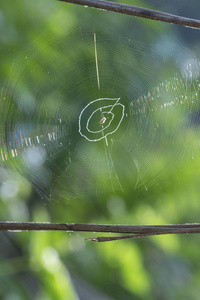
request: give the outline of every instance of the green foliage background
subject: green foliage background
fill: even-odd
[[[97,234],[82,234],[59,232],[32,232],[6,233],[0,232],[0,299],[7,300],[30,299],[88,300],[92,299],[119,300],[139,299],[144,300],[190,299],[198,300],[200,291],[199,235],[194,235],[154,237],[131,241],[122,241],[99,244],[87,242],[83,238],[96,236]],[[81,202],[75,201],[69,204],[55,203],[43,203],[36,196],[31,194],[31,188],[29,182],[22,188],[17,198],[13,199],[0,198],[0,212],[1,220],[8,220],[56,221],[116,224],[161,224],[195,222],[199,222],[199,173],[200,162],[197,149],[195,160],[191,160],[178,177],[170,184],[163,188],[150,193],[141,191],[134,195],[127,196],[125,202],[123,198],[101,198],[93,200],[89,198]],[[90,29],[113,28],[121,35],[129,36],[133,34],[138,40],[155,43],[160,39],[165,38],[190,48],[198,54],[199,50],[199,31],[190,29],[122,15],[58,2],[51,0],[36,1],[20,0],[11,1],[1,0],[0,7],[0,83],[2,87],[4,82],[10,75],[10,70],[12,65],[16,60],[22,49],[46,30],[55,34],[56,28],[63,27],[69,32],[80,26]],[[128,1],[127,4],[156,8],[156,4],[143,1]],[[193,18],[200,7],[199,1],[193,1],[194,13]],[[189,12],[185,6],[185,15]],[[173,10],[176,5],[173,1]]]

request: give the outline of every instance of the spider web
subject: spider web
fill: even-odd
[[[59,200],[63,198],[67,200],[95,195],[120,191],[130,191],[165,185],[178,173],[188,160],[192,158],[198,146],[197,138],[200,117],[199,112],[199,62],[186,49],[173,45],[168,49],[158,45],[143,45],[134,40],[129,40],[109,32],[96,32],[79,30],[69,35],[62,30],[54,36],[46,34],[25,49],[12,68],[9,78],[2,89],[1,98],[1,143],[0,152],[2,173],[11,169],[26,177],[40,196],[46,199]]]

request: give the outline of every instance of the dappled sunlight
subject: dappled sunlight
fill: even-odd
[[[200,82],[199,31],[181,27],[175,25],[117,14],[52,0],[16,0],[11,3],[1,0],[0,15],[0,161],[0,221],[44,222],[73,223],[74,229],[77,223],[139,225],[157,225],[199,222],[200,166]],[[199,234],[175,234],[96,243],[90,241],[124,234],[105,232],[75,232],[55,231],[0,232],[0,299],[11,300],[100,300],[161,300],[198,300],[200,292]],[[188,6],[188,15],[200,8],[198,3],[181,5],[170,0],[166,8],[178,11]],[[148,3],[132,0],[128,4],[162,9],[162,4],[152,0]]]

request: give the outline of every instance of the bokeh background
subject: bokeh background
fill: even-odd
[[[199,235],[191,235],[155,237],[98,244],[86,241],[85,238],[98,236],[94,233],[88,234],[58,232],[0,232],[0,299],[10,300],[27,299],[56,299],[83,300],[152,299],[199,299],[200,289]],[[187,159],[179,172],[165,184],[147,190],[142,186],[132,193],[111,196],[104,194],[94,197],[94,195],[71,201],[61,200],[57,197],[51,201],[31,186],[34,181],[29,170],[29,176],[23,176],[25,171],[19,162],[14,165],[1,162],[0,213],[1,221],[21,221],[48,222],[53,221],[62,222],[116,224],[161,224],[199,222],[199,171],[200,163],[198,135],[198,105],[196,109],[196,141],[197,147],[193,147],[193,153]],[[199,31],[183,27],[82,7],[51,0],[39,1],[16,0],[12,1],[1,0],[0,7],[0,83],[4,96],[7,82],[17,81],[17,69],[21,67],[21,55],[35,47],[35,51],[48,58],[48,50],[43,47],[41,35],[48,31],[48,38],[56,35],[60,28],[64,28],[66,35],[81,27],[86,31],[98,31],[113,30],[116,35],[134,38],[135,43],[141,42],[154,45],[163,42],[163,51],[171,44],[187,48],[198,57],[199,53]],[[200,6],[199,1],[169,1],[165,4],[153,1],[130,1],[125,3],[161,10],[197,19]],[[9,129],[4,126],[17,121],[9,118],[5,122],[4,108],[12,117],[15,107],[8,108],[1,98],[1,133]],[[26,93],[26,86],[38,78],[29,78],[21,88]],[[1,150],[6,142],[1,135]],[[80,43],[80,48],[84,46],[82,39],[75,44]],[[83,59],[77,55],[77,60],[81,63]],[[38,181],[47,189],[40,177]],[[187,143],[181,146],[188,148]],[[27,111],[32,107],[27,106]],[[51,66],[50,60],[47,66]],[[158,78],[161,74],[155,74]],[[19,113],[17,119],[21,118]],[[152,160],[152,171],[154,166]]]

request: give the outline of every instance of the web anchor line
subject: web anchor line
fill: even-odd
[[[94,33],[94,43],[95,57],[96,68],[97,80],[98,89],[100,89],[100,80],[99,75],[98,60],[97,53],[96,38],[96,33]]]
[[[103,108],[100,108],[101,118],[100,123],[102,130],[102,138],[104,138],[105,144],[105,152],[108,166],[110,178],[112,184],[113,190],[118,189],[122,190],[121,184],[120,183],[117,174],[115,170],[114,165],[110,151],[108,141],[107,136],[108,135],[104,134],[104,125],[107,119],[104,115],[102,109]],[[98,61],[97,50],[96,33],[94,33],[94,42],[95,58],[96,68],[97,82],[98,88],[100,91],[100,81],[99,72]],[[108,114],[110,114],[115,106],[116,106],[120,99],[119,97],[115,103],[107,113]],[[116,181],[118,182],[113,182]]]
[[[121,185],[116,171],[114,165],[113,160],[111,154],[111,150],[108,145],[109,144],[105,144],[105,149],[106,157],[109,169],[111,184],[112,182],[113,191],[115,191],[119,190],[124,191]]]

